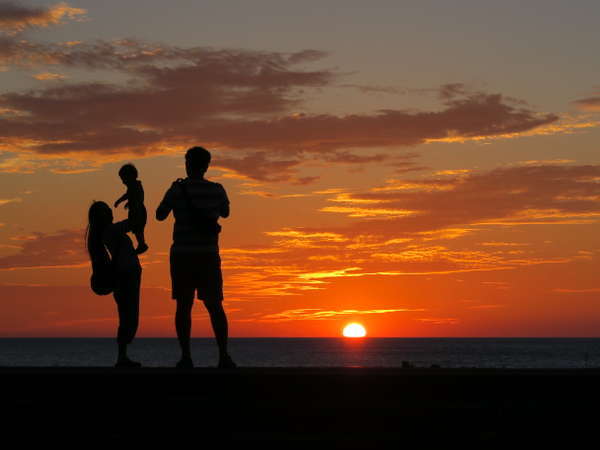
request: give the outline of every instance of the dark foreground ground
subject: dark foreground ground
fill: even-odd
[[[234,370],[196,369],[189,371],[161,369],[118,370],[110,368],[0,368],[0,383],[2,442],[11,437],[20,442],[98,444],[190,444],[200,448],[209,440],[287,440],[286,448],[298,441],[328,441],[336,447],[357,448],[376,448],[418,443],[424,447],[466,443],[514,445],[564,442],[597,444],[600,403],[600,369],[560,370],[408,369],[325,368],[321,369],[269,368],[245,368]]]

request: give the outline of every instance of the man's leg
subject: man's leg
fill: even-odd
[[[226,368],[232,368],[236,366],[230,357],[227,350],[228,338],[228,324],[226,315],[221,301],[216,301],[212,302],[206,301],[204,304],[209,314],[219,352],[219,367]]]
[[[177,298],[177,306],[175,318],[175,325],[178,339],[181,350],[181,360],[191,360],[190,338],[191,334],[191,327],[192,323],[191,318],[191,313],[194,301],[194,295],[193,292],[188,296]]]

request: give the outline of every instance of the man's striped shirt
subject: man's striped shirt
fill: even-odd
[[[218,234],[204,232],[194,225],[191,212],[179,182],[174,182],[166,193],[159,207],[161,209],[172,210],[175,218],[173,233],[173,243],[172,250],[179,252],[195,252],[218,251]],[[221,212],[228,207],[229,201],[225,190],[221,184],[202,179],[193,179],[187,178],[182,181],[185,185],[189,199],[194,208],[201,210],[203,216],[216,220],[221,216]]]

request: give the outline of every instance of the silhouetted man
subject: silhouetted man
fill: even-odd
[[[218,222],[219,217],[228,217],[230,212],[227,194],[221,184],[208,181],[204,177],[210,163],[211,155],[207,150],[201,147],[193,147],[188,150],[185,156],[187,178],[175,181],[166,193],[156,212],[156,219],[163,222],[172,210],[175,218],[172,244],[170,252],[170,269],[172,284],[172,297],[177,303],[175,322],[177,334],[182,354],[176,368],[193,368],[193,363],[190,350],[191,314],[195,296],[203,302],[209,314],[219,350],[219,368],[232,368],[236,366],[227,352],[228,328],[226,315],[222,305],[223,297],[223,286],[218,241],[218,236],[221,228]]]

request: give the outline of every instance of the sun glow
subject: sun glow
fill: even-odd
[[[357,338],[366,336],[366,330],[363,325],[362,325],[358,323],[351,323],[347,325],[346,325],[343,330],[343,336],[346,337],[353,338]]]

